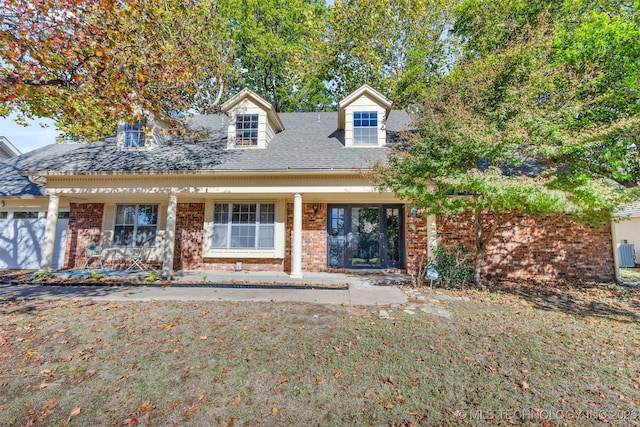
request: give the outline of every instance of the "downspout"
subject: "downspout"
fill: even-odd
[[[47,182],[47,179],[41,176],[32,174],[28,174],[27,177],[30,182],[36,185],[45,186]]]
[[[620,263],[616,232],[615,221],[614,219],[611,223],[611,231],[612,245],[614,260],[614,267],[615,281],[620,284],[622,280],[620,269]]]

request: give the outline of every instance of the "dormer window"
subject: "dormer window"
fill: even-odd
[[[258,114],[236,114],[236,125],[235,146],[258,146]]]
[[[354,113],[353,124],[353,131],[354,145],[378,145],[378,113],[373,111],[363,112],[356,111]]]
[[[142,119],[134,122],[129,123],[125,123],[124,128],[124,133],[123,148],[143,148],[145,145],[145,129],[147,124],[146,119]]]

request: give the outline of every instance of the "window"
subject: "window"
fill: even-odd
[[[126,123],[124,127],[124,137],[123,148],[140,148],[144,147],[145,143],[145,136],[146,120],[142,119],[131,123]]]
[[[158,221],[158,205],[150,205],[125,204],[116,206],[116,213],[113,242],[113,246],[134,246],[139,247],[148,242],[151,246],[155,245]]]
[[[0,219],[8,219],[8,212],[0,212]]]
[[[14,212],[13,217],[15,219],[38,219],[39,217],[39,212],[37,211],[32,211],[28,212]]]
[[[354,128],[353,132],[354,144],[378,144],[378,127],[377,112],[354,112]]]
[[[258,146],[258,114],[238,114],[236,117],[236,131],[235,146]]]
[[[249,249],[275,249],[275,203],[214,203],[212,249],[232,249],[236,248]]]

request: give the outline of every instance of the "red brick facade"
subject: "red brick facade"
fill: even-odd
[[[92,244],[99,245],[101,239],[104,204],[94,203],[86,203],[82,204],[74,203],[70,203],[70,211],[67,229],[67,235],[65,249],[65,260],[64,264],[65,268],[72,268],[83,267],[84,262],[82,250]]]
[[[177,203],[175,239],[174,264],[174,270],[212,270],[231,271],[236,269],[236,262],[242,262],[242,269],[249,271],[282,271],[283,260],[279,259],[244,258],[211,258],[203,257],[204,237],[204,203]]]
[[[533,278],[539,280],[572,279],[609,281],[615,278],[611,225],[607,225],[597,228],[575,223],[570,217],[559,215],[536,219],[522,215],[516,215],[507,229],[496,236],[488,247],[484,273],[487,277],[520,278]],[[473,224],[471,215],[437,216],[438,243],[445,247],[461,247],[469,249],[473,246]]]
[[[576,224],[567,216],[556,216],[539,219],[516,215],[507,229],[494,238],[488,249],[484,275],[511,278],[534,278],[540,280],[561,279],[612,280],[614,276],[613,244],[610,225],[597,228]],[[293,214],[293,203],[288,203],[286,209],[285,240],[285,259],[233,258],[203,258],[204,232],[204,203],[178,203],[176,219],[174,270],[234,270],[238,261],[242,261],[242,269],[250,271],[291,271],[291,249]],[[80,251],[91,243],[99,244],[102,233],[104,205],[95,203],[71,203],[65,254],[65,268],[80,268],[84,261]],[[327,267],[327,204],[304,203],[303,208],[302,253],[302,270],[308,272],[330,272],[343,271]],[[427,217],[405,208],[405,249],[406,269],[408,273],[415,272],[419,263],[427,259],[428,231]],[[461,247],[469,249],[473,246],[473,228],[471,215],[437,216],[438,244],[444,247]],[[160,266],[161,262],[149,262],[154,268]]]
[[[174,260],[173,267],[177,270],[194,270],[203,268],[203,261],[202,254],[204,234],[204,203],[178,203],[176,213],[175,243],[174,252]]]
[[[302,271],[317,272],[328,271],[326,264],[327,248],[327,235],[326,231],[327,215],[327,205],[318,203],[303,203],[302,244]],[[285,250],[284,271],[291,272],[291,247],[293,228],[293,203],[288,203],[287,208]],[[317,206],[317,213],[314,209],[314,205]]]

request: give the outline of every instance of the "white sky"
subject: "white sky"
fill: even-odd
[[[51,120],[47,119],[38,119],[33,121],[31,125],[26,127],[18,124],[13,121],[13,115],[8,118],[0,118],[0,136],[6,137],[12,144],[16,148],[23,153],[25,153],[49,144],[55,143],[59,133],[53,125]],[[48,124],[48,127],[42,127],[41,124]]]

